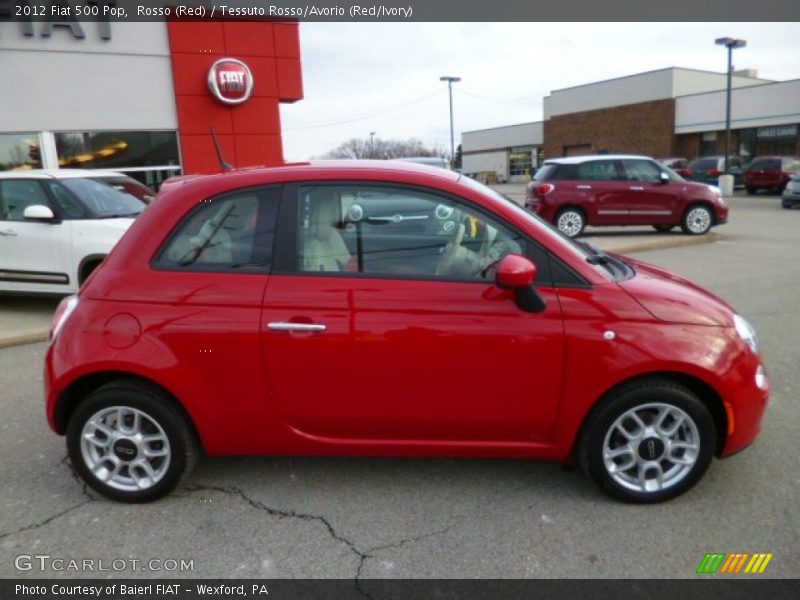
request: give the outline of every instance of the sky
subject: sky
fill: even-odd
[[[779,80],[800,79],[800,37],[797,23],[304,23],[299,24],[304,84],[304,100],[281,106],[285,159],[299,162],[320,156],[351,138],[369,139],[371,131],[380,139],[415,139],[450,151],[448,85],[438,79],[444,75],[462,77],[462,81],[453,85],[455,145],[464,131],[542,120],[542,99],[552,90],[673,66],[724,72],[727,59],[726,48],[714,45],[714,39],[727,36],[745,39],[748,47],[734,51],[734,69],[755,68],[760,78]]]

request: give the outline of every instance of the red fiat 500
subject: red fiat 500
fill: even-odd
[[[65,436],[70,457],[78,473],[98,492],[122,501],[144,501],[163,496],[188,474],[199,454],[519,457],[578,462],[601,487],[620,500],[661,502],[685,491],[698,481],[714,456],[727,456],[747,446],[757,436],[768,399],[768,383],[752,327],[725,302],[670,272],[571,241],[528,212],[475,181],[452,172],[402,163],[353,162],[289,166],[175,180],[134,224],[77,295],[64,299],[55,316],[46,363],[47,420],[54,431]]]

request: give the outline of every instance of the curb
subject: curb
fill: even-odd
[[[711,243],[721,240],[724,236],[715,232],[711,232],[701,236],[693,236],[682,234],[677,234],[666,237],[651,240],[641,241],[633,241],[629,243],[612,243],[607,247],[603,247],[598,238],[587,237],[586,239],[591,241],[600,246],[606,251],[621,254],[640,252],[673,248],[687,246]]]
[[[15,346],[37,343],[47,341],[49,336],[49,332],[45,332],[43,333],[34,333],[28,334],[5,338],[0,338],[0,349]]]

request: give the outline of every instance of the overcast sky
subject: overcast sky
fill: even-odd
[[[747,47],[734,51],[734,68],[756,68],[759,77],[779,80],[800,79],[800,39],[798,23],[675,23],[310,23],[300,24],[305,98],[294,104],[281,106],[284,147],[286,160],[305,160],[320,155],[353,137],[367,138],[372,130],[382,139],[415,137],[427,144],[449,149],[449,118],[446,85],[438,80],[441,75],[461,76],[462,82],[454,84],[454,103],[456,146],[463,131],[542,120],[542,98],[552,90],[673,66],[725,72],[726,49],[714,45],[714,38],[729,36],[747,39]]]

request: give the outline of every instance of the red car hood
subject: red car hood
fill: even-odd
[[[667,322],[696,325],[733,326],[733,314],[735,310],[728,303],[687,279],[659,267],[625,257],[624,260],[635,269],[637,275],[630,280],[619,282],[620,287],[657,319]]]

